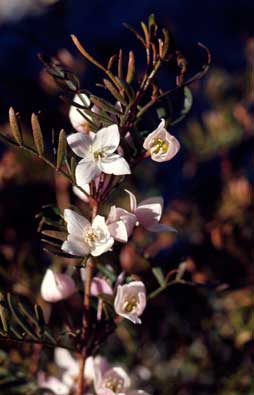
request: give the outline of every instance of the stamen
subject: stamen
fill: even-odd
[[[156,154],[160,153],[165,154],[167,152],[169,145],[169,144],[166,140],[159,138],[155,138],[151,143],[151,152]]]
[[[100,160],[106,157],[106,153],[103,149],[102,151],[94,151],[93,156],[94,154],[94,159],[96,160]]]
[[[106,382],[105,385],[106,388],[110,389],[116,394],[120,392],[123,388],[123,379],[115,377],[109,377]]]
[[[92,229],[93,228],[89,226],[84,229],[84,238],[87,243],[91,246],[92,244],[98,240],[98,236],[96,232]]]
[[[126,300],[123,305],[123,308],[126,313],[130,313],[134,311],[137,307],[138,303],[138,301],[137,297],[133,296],[134,297],[131,297],[127,299]]]

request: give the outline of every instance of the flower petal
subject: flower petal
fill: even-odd
[[[113,291],[111,287],[107,281],[98,277],[93,277],[92,283],[91,286],[91,293],[92,295],[97,297],[101,294],[103,293],[105,294],[112,295],[113,293]]]
[[[89,149],[93,141],[90,135],[85,133],[77,132],[79,133],[74,133],[70,135],[67,137],[67,141],[70,147],[74,153],[78,156],[84,158],[82,157],[91,156],[90,151]]]
[[[108,251],[110,251],[112,246],[113,246],[114,242],[114,241],[113,237],[110,236],[105,242],[101,243],[95,243],[94,247],[92,248],[91,249],[91,255],[94,256],[98,256]]]
[[[123,221],[119,220],[108,225],[108,228],[111,235],[115,240],[119,242],[126,243],[128,240],[128,235],[126,227]]]
[[[69,234],[73,234],[74,235],[78,238],[83,236],[84,228],[86,226],[90,225],[90,222],[84,217],[77,213],[73,210],[69,209],[65,209],[64,212],[64,220],[66,221],[67,225],[67,229]]]
[[[95,161],[89,161],[89,163],[86,159],[82,159],[78,164],[75,171],[76,179],[77,184],[81,187],[83,188],[102,173],[101,172]]]
[[[76,186],[72,186],[74,187],[72,189],[74,194],[81,200],[86,203],[90,202],[89,201],[89,197]],[[88,195],[90,195],[90,188],[89,184],[85,184],[83,187],[84,191],[87,192]]]
[[[172,135],[170,134],[166,131],[166,133],[165,140],[169,143],[168,148],[166,153],[152,153],[151,155],[151,159],[157,162],[162,162],[171,160],[178,152],[180,149],[180,144],[178,140]]]
[[[143,282],[139,281],[133,281],[128,284],[122,286],[118,284],[117,292],[114,303],[114,307],[117,314],[131,321],[136,324],[140,324],[141,320],[139,317],[143,312],[146,305],[146,291]],[[126,302],[131,304],[134,297],[135,303],[130,310],[126,310]]]
[[[73,105],[70,108],[69,114],[69,118],[72,125],[74,129],[75,129],[79,132],[86,132],[88,123],[84,116],[78,111],[81,111],[82,113],[82,109]],[[82,93],[84,94],[76,94],[73,100],[73,102],[81,105],[89,107],[91,102],[89,98],[86,94]],[[82,96],[82,101],[80,97],[80,96]],[[89,115],[87,117],[90,119]]]
[[[63,369],[66,369],[78,372],[78,365],[75,359],[74,359],[69,351],[63,348],[59,347],[57,347],[54,352],[54,358],[56,365]]]
[[[97,148],[98,146],[98,149],[106,149],[108,154],[112,154],[116,150],[119,145],[120,141],[120,135],[118,125],[114,124],[107,127],[100,129],[96,134],[93,145]]]
[[[126,189],[124,190],[129,194],[130,200],[130,208],[131,212],[135,212],[135,211],[137,207],[137,201],[135,195],[130,191]]]
[[[69,254],[78,256],[82,257],[87,255],[90,253],[90,249],[88,245],[86,244],[84,240],[75,238],[75,236],[69,235],[68,236],[67,241],[66,241],[62,244],[61,249]]]
[[[135,212],[137,219],[142,226],[147,229],[157,224],[160,220],[162,214],[163,206],[163,199],[160,197],[153,197],[145,200],[140,203],[137,208]]]
[[[72,278],[66,274],[58,273],[54,273],[51,269],[47,269],[41,285],[41,295],[44,300],[50,303],[54,303],[68,298],[76,292],[76,287],[74,282]]]
[[[131,174],[131,171],[128,163],[124,158],[117,154],[112,154],[106,158],[101,160],[100,165],[99,163],[100,168],[104,173],[109,174],[120,175]]]
[[[161,130],[165,128],[165,121],[166,120],[162,119],[158,127],[152,132],[148,135],[144,141],[143,146],[146,150],[148,150],[150,149],[150,145],[152,141],[156,136],[157,134],[161,132]]]

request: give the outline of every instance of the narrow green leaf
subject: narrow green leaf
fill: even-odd
[[[103,110],[104,111],[112,113],[118,115],[122,115],[122,113],[118,110],[116,106],[115,106],[109,102],[101,98],[92,95],[90,98],[91,102],[98,107],[98,108]]]
[[[150,33],[150,34],[154,32],[156,32],[157,26],[156,19],[155,21],[155,16],[154,14],[150,14],[148,18],[148,25]]]
[[[93,112],[92,110],[88,109],[84,109],[83,111],[85,115],[92,118],[94,122],[95,121],[96,121],[107,124],[108,125],[112,124],[112,119],[109,117],[100,113]]]
[[[160,286],[163,287],[166,285],[165,280],[162,269],[159,267],[154,267],[152,270],[152,271]]]
[[[121,79],[123,78],[123,53],[122,49],[119,50],[118,61],[118,78]]]
[[[67,141],[65,131],[62,129],[60,132],[58,141],[57,158],[57,169],[60,169],[65,159],[67,150]]]
[[[71,174],[72,178],[74,181],[75,183],[75,171],[77,164],[77,163],[74,157],[71,157],[70,168],[71,170]]]
[[[117,58],[117,55],[115,54],[111,56],[108,62],[107,67],[108,70],[111,70],[112,67]]]
[[[4,332],[8,333],[8,329],[9,325],[8,326],[9,320],[8,309],[6,308],[6,304],[4,296],[1,292],[0,295],[0,317]]]
[[[137,39],[141,41],[144,46],[146,46],[145,40],[143,38],[140,33],[137,32],[133,27],[126,23],[123,23],[123,26],[134,34],[137,38]]]
[[[17,323],[25,332],[30,338],[36,341],[38,340],[37,336],[34,333],[34,331],[31,325],[29,324],[18,310],[15,305],[15,301],[13,297],[9,292],[7,295],[7,301],[11,312],[13,317]]]
[[[161,57],[163,59],[167,56],[169,48],[170,42],[170,38],[168,30],[164,28],[162,31],[163,32],[163,36],[164,36],[162,52]]]
[[[135,61],[134,52],[132,51],[130,51],[129,54],[128,69],[126,78],[126,82],[129,84],[131,84],[133,81],[135,77]]]
[[[65,241],[67,237],[67,233],[65,232],[56,231],[50,230],[43,230],[41,233],[46,236],[63,241]]]
[[[106,266],[99,263],[98,264],[97,262],[96,267],[101,273],[107,277],[113,282],[116,280],[116,275],[109,269]]]
[[[13,108],[11,107],[9,110],[9,120],[10,126],[13,136],[19,145],[21,145],[23,144],[23,140],[20,126],[15,112]]]
[[[89,54],[81,44],[77,37],[75,35],[71,34],[71,36],[72,40],[77,48],[83,56],[93,64],[103,71],[106,72],[108,72],[107,71],[104,66],[100,64],[97,60],[92,57],[93,56]]]
[[[39,120],[37,115],[33,113],[31,119],[32,128],[34,141],[36,149],[39,155],[42,156],[44,152],[44,144],[43,137],[40,125]]]
[[[146,47],[148,48],[150,45],[150,35],[147,27],[145,23],[142,20],[141,25],[141,26],[143,30],[145,37]]]
[[[103,81],[105,86],[108,90],[113,96],[113,97],[126,107],[127,104],[124,98],[123,97],[115,87],[109,80],[105,79]]]
[[[132,87],[128,85],[128,83],[124,80],[120,80],[117,76],[116,79],[118,83],[121,88],[121,90],[125,93],[129,100],[130,101],[132,101],[135,97],[135,93]]]

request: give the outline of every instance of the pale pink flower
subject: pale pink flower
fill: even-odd
[[[76,292],[76,288],[75,284],[73,280],[69,275],[60,273],[54,273],[51,269],[47,269],[41,285],[41,295],[44,300],[52,303],[57,302],[61,300],[66,299]]]
[[[53,376],[48,376],[47,378],[44,372],[39,372],[38,377],[38,383],[40,387],[46,390],[48,390],[47,389],[52,391],[56,394],[59,395],[69,395],[70,393],[70,387],[57,378]]]
[[[124,285],[118,285],[117,292],[114,303],[114,307],[117,314],[131,321],[136,324],[141,324],[141,319],[139,318],[142,314],[146,306],[146,291],[143,282],[139,281],[133,281],[129,283]]]
[[[171,231],[175,231],[175,229],[168,225],[159,223],[162,215],[164,202],[162,197],[153,197],[146,199],[142,201],[138,204],[135,196],[133,193],[126,189],[125,191],[129,194],[130,200],[130,211],[136,216],[137,224],[141,225],[147,230],[153,232]]]
[[[159,162],[169,161],[171,159],[177,154],[180,148],[180,144],[178,140],[165,129],[165,121],[166,120],[162,119],[158,127],[152,132],[148,135],[144,141],[143,146],[146,150],[150,152],[152,160]]]
[[[130,386],[130,379],[126,372],[125,372],[123,368],[117,366],[109,369],[105,363],[101,363],[104,361],[99,361],[94,360],[94,384],[95,390],[97,395],[103,395],[101,394],[109,395],[113,395],[121,393],[126,391]]]
[[[55,362],[62,370],[63,368],[62,382],[70,388],[74,388],[79,372],[79,364],[78,360],[74,359],[69,351],[63,348],[56,348],[54,355]],[[86,359],[84,373],[84,377],[89,384],[94,380],[95,375],[94,374],[94,358],[91,356]],[[97,363],[104,363],[104,358],[98,356],[95,358],[97,361]]]
[[[122,242],[127,242],[132,233],[137,221],[137,219],[135,215],[121,208],[115,207],[117,206],[112,206],[109,213],[107,221],[108,228],[112,237],[117,241]]]
[[[115,123],[99,130],[97,133],[91,133],[87,134],[81,133],[74,133],[67,137],[67,141],[74,153],[83,159],[78,164],[76,168],[76,180],[78,185],[82,187],[99,176],[102,172],[108,174],[121,175],[130,174],[131,172],[129,165],[123,157],[115,153],[120,143],[120,135],[118,127]]]
[[[64,218],[67,224],[68,235],[67,239],[63,244],[61,248],[64,251],[72,255],[85,256],[90,254],[94,256],[98,256],[110,250],[114,242],[113,238],[110,234],[104,218],[103,216],[97,215],[91,223],[84,217],[78,214],[74,211],[70,209],[64,209]]]
[[[110,285],[107,281],[101,278],[94,276],[96,277],[93,277],[91,285],[91,293],[92,295],[97,297],[101,294],[103,294],[112,295],[113,293],[112,287]]]

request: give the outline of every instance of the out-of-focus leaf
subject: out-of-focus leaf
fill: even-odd
[[[162,269],[159,267],[154,267],[152,270],[152,271],[160,286],[163,287],[166,285],[165,280]]]
[[[121,95],[117,89],[109,80],[105,79],[103,81],[105,86],[108,90],[113,96],[113,97],[126,107],[127,104],[125,100],[122,95]]]
[[[33,113],[31,119],[32,128],[34,141],[36,149],[39,155],[42,156],[44,152],[44,144],[43,137],[40,125],[39,120],[37,115]]]
[[[11,129],[13,136],[19,145],[21,145],[23,144],[23,140],[20,126],[15,112],[13,108],[11,107],[9,110],[9,121]]]
[[[65,159],[66,155],[67,148],[67,144],[66,135],[64,130],[61,130],[60,134],[59,135],[58,145],[57,154],[57,169],[60,169]]]

